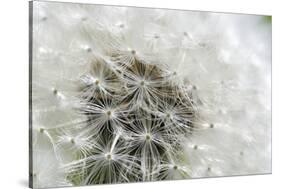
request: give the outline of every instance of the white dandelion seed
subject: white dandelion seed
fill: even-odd
[[[156,103],[160,100],[159,98],[167,93],[167,89],[164,87],[168,86],[168,84],[165,78],[161,75],[162,71],[157,66],[139,62],[137,62],[130,67],[129,67],[125,70],[123,79],[126,84],[127,90],[127,95],[124,99],[130,99],[131,103],[133,103],[133,105],[143,105],[148,104],[152,105]]]
[[[83,181],[81,184],[95,183],[96,184],[109,183],[128,182],[130,177],[137,179],[138,175],[134,172],[139,169],[136,157],[129,155],[131,149],[124,145],[123,141],[119,141],[119,136],[117,135],[115,136],[111,136],[110,140],[102,138],[97,139],[97,144],[93,145],[92,154],[84,158],[65,165],[66,168],[69,174],[74,173],[75,175],[78,174],[83,177]]]
[[[122,127],[120,127],[124,124],[128,124],[130,121],[126,118],[126,114],[131,110],[126,108],[129,107],[125,104],[122,104],[114,99],[109,98],[105,97],[105,98],[98,99],[94,99],[89,102],[84,100],[82,101],[81,102],[80,112],[88,117],[87,124],[86,122],[87,127],[85,129],[90,132],[91,132],[94,137],[96,133],[102,132],[105,128],[106,129],[113,133],[118,133]]]
[[[83,90],[81,92],[81,98],[85,98],[86,100],[90,100],[90,98],[95,98],[101,96],[99,95],[108,96],[114,96],[114,94],[118,92],[118,88],[123,85],[122,84],[121,82],[118,78],[116,74],[112,69],[108,63],[104,60],[100,58],[95,59],[91,64],[90,72],[85,74],[80,77],[81,82],[84,86]]]

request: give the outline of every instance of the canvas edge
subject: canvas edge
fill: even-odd
[[[29,46],[28,50],[29,52],[29,85],[28,83],[29,91],[29,133],[29,178],[28,182],[29,188],[33,188],[33,157],[32,138],[32,62],[33,52],[32,54],[33,46],[33,1],[28,1],[28,5],[29,11],[28,10],[29,22],[28,20],[29,28],[28,35],[29,41],[28,47]]]

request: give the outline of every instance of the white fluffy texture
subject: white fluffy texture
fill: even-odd
[[[176,74],[174,82],[180,85],[196,86],[196,95],[198,102],[196,108],[203,120],[199,123],[204,129],[193,133],[185,142],[186,149],[184,153],[188,160],[189,174],[191,178],[236,175],[270,173],[271,169],[271,27],[262,16],[167,10],[59,3],[34,2],[32,86],[33,130],[33,150],[34,163],[34,187],[64,186],[70,184],[67,180],[62,168],[65,163],[74,159],[73,152],[83,146],[87,152],[87,141],[77,139],[74,147],[67,149],[72,138],[82,135],[79,131],[85,118],[74,111],[79,104],[76,98],[78,82],[81,75],[89,72],[89,64],[94,57],[102,57],[109,61],[108,53],[118,50],[124,52],[124,60],[129,57],[128,52],[133,49],[137,57],[148,62],[156,62],[167,68],[167,72]],[[52,133],[55,128],[64,128],[59,139]],[[77,130],[67,130],[67,125],[77,125]],[[120,40],[111,41],[114,36]]]

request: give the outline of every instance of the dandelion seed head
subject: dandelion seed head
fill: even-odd
[[[147,133],[145,136],[145,140],[148,141],[152,140],[152,138],[151,134]]]
[[[141,81],[140,82],[140,86],[143,87],[145,86],[145,81],[143,80]]]
[[[106,115],[107,115],[109,119],[115,118],[115,113],[113,109],[108,109],[110,110],[106,110]]]
[[[265,53],[268,44],[259,38],[269,33],[256,29],[263,35],[257,36],[250,30],[255,27],[256,16],[247,19],[231,16],[223,18],[211,13],[199,13],[138,9],[102,6],[97,7],[89,5],[89,7],[69,5],[69,11],[65,11],[66,4],[53,6],[47,4],[42,7],[38,1],[38,8],[34,9],[36,17],[34,23],[40,25],[34,34],[36,49],[34,53],[35,71],[32,97],[35,111],[39,112],[34,117],[36,147],[48,146],[55,157],[38,161],[42,163],[34,169],[35,185],[43,188],[54,182],[57,186],[98,184],[180,179],[207,176],[218,176],[260,172],[271,169],[263,162],[271,160],[264,156],[265,149],[270,153],[270,145],[265,144],[266,123],[270,110],[270,99],[265,92],[270,84],[269,73],[265,82],[260,70],[270,70],[270,55]],[[216,23],[216,29],[209,30]],[[136,21],[140,16],[144,19]],[[250,164],[243,160],[251,160]],[[254,150],[255,157],[251,156]],[[42,153],[33,152],[37,155]]]
[[[112,114],[110,110],[109,110],[106,112],[109,117],[112,115],[110,114]]]
[[[166,119],[171,120],[175,119],[173,118],[175,117],[173,112],[172,111],[168,111],[166,114]]]
[[[97,78],[94,83],[96,83],[94,84],[98,86],[100,83],[100,82]]]
[[[110,153],[109,153],[105,154],[105,156],[106,160],[110,161],[113,160],[113,155]]]

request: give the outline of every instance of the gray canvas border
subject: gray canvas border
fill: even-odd
[[[29,175],[29,179],[28,184],[30,188],[33,188],[33,148],[32,125],[32,115],[33,117],[32,110],[32,68],[33,60],[32,62],[33,56],[33,2],[31,1],[28,2],[29,10],[29,33],[28,31],[29,43],[29,86],[28,84],[29,90]]]

